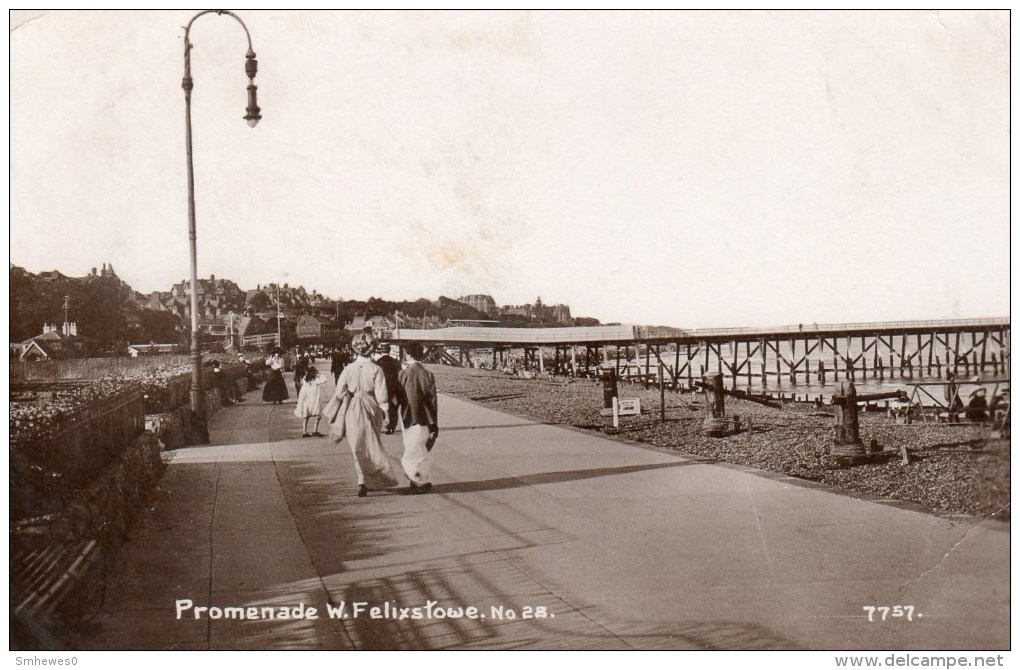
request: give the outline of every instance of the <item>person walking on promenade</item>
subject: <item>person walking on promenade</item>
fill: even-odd
[[[349,361],[349,357],[346,345],[335,348],[332,354],[330,370],[333,375],[335,384],[338,381],[340,374]]]
[[[401,370],[400,364],[396,359],[389,355],[389,345],[382,345],[379,350],[383,353],[374,361],[383,371],[389,395],[388,400],[389,406],[385,428],[385,433],[388,435],[393,433],[397,425],[398,414],[396,402],[399,385],[399,374]]]
[[[358,497],[365,497],[370,490],[394,488],[398,483],[393,466],[383,448],[380,433],[388,403],[388,392],[382,369],[371,360],[370,356],[376,345],[373,336],[360,332],[352,339],[352,346],[357,355],[356,360],[344,368],[339,377],[335,394],[341,408],[335,420],[339,425],[336,434],[337,441],[346,436],[352,452],[358,479]]]
[[[310,365],[309,358],[304,354],[298,354],[298,358],[294,368],[294,379],[295,391],[298,396],[300,395],[301,386]]]
[[[285,400],[289,398],[287,387],[282,374],[285,364],[281,349],[274,349],[271,355],[267,358],[266,363],[269,369],[269,374],[263,392],[262,398],[264,402],[269,402],[275,404],[280,404]]]
[[[297,405],[294,411],[295,416],[303,420],[303,432],[302,437],[323,437],[318,428],[322,411],[322,396],[321,385],[327,381],[327,377],[319,374],[315,367],[309,366],[305,374],[305,378],[297,397]],[[313,433],[309,433],[308,429],[310,421],[314,419]]]
[[[427,493],[433,487],[430,480],[431,460],[431,450],[439,434],[437,396],[434,375],[419,362],[423,355],[422,346],[417,343],[409,343],[405,349],[408,360],[406,367],[399,372],[398,400],[404,450],[401,464],[410,482],[411,492],[417,494]]]
[[[329,372],[333,377],[334,384],[335,383],[340,380],[340,373],[344,371],[344,368],[347,364],[347,360],[344,356],[343,352],[338,346],[329,357]]]

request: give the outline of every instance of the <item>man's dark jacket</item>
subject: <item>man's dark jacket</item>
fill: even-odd
[[[433,374],[417,363],[411,363],[399,373],[399,399],[401,418],[404,427],[409,428],[414,425],[422,425],[432,427],[438,426],[438,416],[436,386]]]

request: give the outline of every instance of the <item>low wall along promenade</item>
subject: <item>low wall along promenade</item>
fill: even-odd
[[[82,612],[69,613],[65,606],[83,600],[82,593],[102,591],[102,585],[89,582],[105,580],[105,562],[124,539],[132,518],[139,511],[164,470],[163,451],[200,443],[206,434],[204,424],[189,407],[190,375],[178,366],[131,378],[108,377],[88,380],[13,381],[11,386],[10,491],[11,515],[11,609],[20,624],[31,627],[56,621],[73,622]],[[206,421],[222,408],[221,390],[212,386],[211,375],[204,375]],[[247,379],[243,366],[226,366],[222,372],[230,383],[247,392]],[[79,547],[101,547],[101,551],[84,551],[72,562],[61,563],[64,554],[79,552]]]

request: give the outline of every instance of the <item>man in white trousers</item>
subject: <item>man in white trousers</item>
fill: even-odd
[[[409,343],[404,347],[408,361],[406,367],[400,371],[397,402],[400,407],[400,414],[404,452],[401,462],[406,475],[409,479],[411,492],[417,494],[427,493],[433,487],[430,480],[431,450],[439,433],[438,424],[437,396],[434,375],[419,362],[424,354],[420,343]]]

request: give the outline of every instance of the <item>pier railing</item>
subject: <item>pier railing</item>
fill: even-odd
[[[491,345],[526,346],[623,343],[648,340],[663,342],[722,338],[829,335],[849,333],[879,333],[994,329],[1009,328],[1009,317],[995,318],[870,322],[853,322],[829,324],[803,324],[767,327],[712,328],[690,329],[656,326],[637,326],[631,325],[551,328],[466,327],[462,326],[427,330],[401,328],[386,333],[382,338],[395,342],[416,341],[454,345]]]
[[[819,324],[815,323],[766,327],[745,327],[690,329],[679,331],[686,338],[709,337],[721,337],[737,335],[764,334],[789,335],[794,334],[814,334],[840,332],[908,331],[921,330],[937,330],[963,328],[996,328],[1010,325],[1009,316],[1000,318],[986,318],[939,320],[890,321],[880,322],[852,322],[829,324]]]

